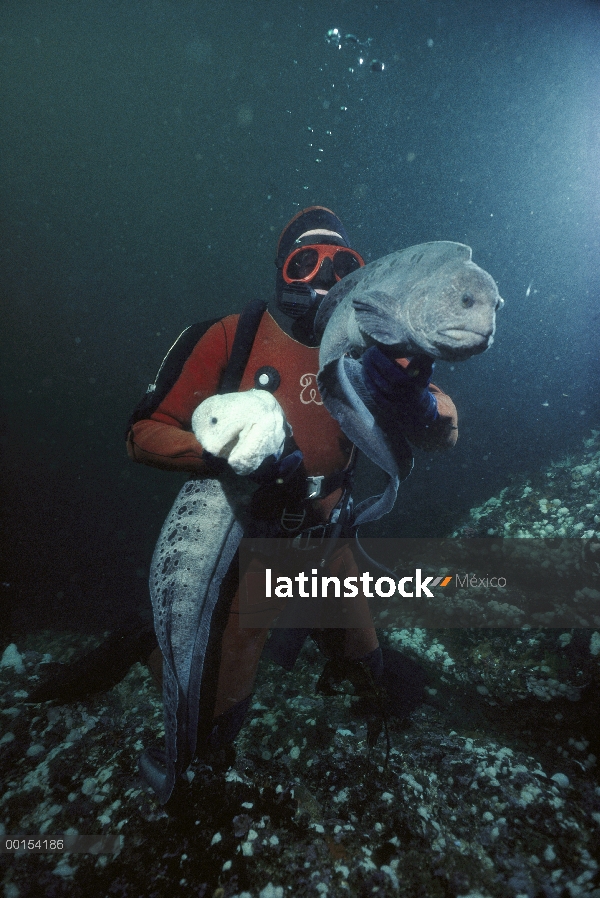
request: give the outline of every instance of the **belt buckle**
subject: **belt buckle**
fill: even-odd
[[[307,486],[306,499],[308,500],[321,498],[322,487],[324,479],[324,475],[319,475],[315,476],[307,476]]]

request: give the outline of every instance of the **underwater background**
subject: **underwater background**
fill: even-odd
[[[179,333],[191,323],[240,310],[250,298],[272,296],[276,239],[291,215],[314,203],[334,208],[366,262],[420,241],[452,239],[472,246],[474,261],[493,276],[505,301],[490,352],[461,364],[437,363],[434,379],[458,406],[460,437],[451,454],[419,455],[392,514],[367,530],[373,536],[435,537],[490,530],[541,536],[541,520],[569,519],[565,535],[599,537],[600,443],[600,4],[595,0],[346,0],[187,2],[183,0],[82,0],[58,4],[5,0],[0,7],[0,113],[2,514],[1,637],[20,651],[2,670],[1,768],[11,796],[2,803],[5,832],[79,828],[79,832],[131,831],[135,854],[101,863],[29,859],[7,866],[4,895],[83,894],[90,875],[98,877],[98,894],[164,894],[191,828],[213,849],[188,878],[189,894],[275,898],[288,894],[572,896],[600,889],[593,856],[600,837],[600,795],[594,758],[600,642],[590,631],[544,634],[516,643],[516,635],[397,631],[388,638],[426,665],[434,704],[418,711],[411,730],[392,733],[390,768],[383,767],[384,746],[371,764],[359,728],[310,692],[319,667],[310,651],[280,694],[279,673],[265,669],[255,702],[256,724],[240,736],[241,760],[221,814],[170,826],[136,779],[135,762],[143,741],[161,728],[160,697],[140,667],[106,698],[40,713],[18,710],[28,676],[38,673],[41,660],[66,660],[133,615],[150,613],[146,579],[154,542],[184,478],[128,462],[123,438],[128,417]],[[129,888],[127,869],[149,867],[152,851],[157,857],[152,890],[142,876]],[[295,865],[331,871],[316,881],[284,874]],[[572,703],[576,691],[592,683],[597,688],[588,702]],[[454,778],[443,797],[430,772]],[[278,867],[274,860],[287,838],[291,854]],[[215,834],[238,819],[222,844]]]
[[[421,241],[448,239],[470,244],[475,261],[496,279],[506,304],[499,316],[496,343],[487,354],[459,365],[438,364],[434,377],[459,406],[460,440],[452,454],[420,457],[380,535],[439,536],[516,474],[530,473],[578,445],[598,421],[600,374],[599,349],[600,10],[597,2],[542,0],[439,2],[161,2],[5,2],[0,9],[2,267],[3,457],[6,563],[4,594],[13,629],[52,626],[62,619],[75,628],[97,630],[147,602],[146,576],[152,548],[181,478],[127,462],[123,436],[128,417],[178,333],[195,321],[240,310],[250,297],[272,295],[275,248],[280,229],[298,209],[318,202],[339,213],[357,249],[369,260]],[[326,41],[332,28],[366,43]]]

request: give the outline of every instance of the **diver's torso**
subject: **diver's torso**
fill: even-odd
[[[265,366],[275,367],[280,379],[279,385],[273,394],[280,404],[293,431],[294,439],[303,453],[307,475],[327,475],[344,468],[348,463],[352,445],[342,432],[340,426],[331,416],[324,406],[317,387],[317,374],[319,367],[319,350],[296,341],[282,330],[269,313],[265,313],[259,326],[248,362],[240,386],[241,391],[251,389],[255,386],[255,373]]]

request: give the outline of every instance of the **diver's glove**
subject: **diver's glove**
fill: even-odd
[[[274,483],[284,483],[296,472],[303,460],[303,452],[290,440],[293,445],[287,448],[288,440],[281,455],[273,454],[264,459],[256,470],[247,475],[250,480],[262,486]],[[235,473],[226,458],[216,456],[204,449],[202,456],[208,471],[211,475],[217,477],[227,471]]]
[[[422,428],[431,426],[438,418],[437,400],[428,388],[433,371],[434,364],[432,359],[425,355],[414,356],[406,368],[387,356],[376,346],[371,346],[361,357],[364,383],[377,409],[390,419],[390,423],[401,427]]]
[[[255,471],[248,475],[250,480],[263,486],[275,483],[284,484],[299,468],[303,460],[303,453],[296,445],[292,437],[286,440],[283,451],[279,457],[275,454],[268,456]]]

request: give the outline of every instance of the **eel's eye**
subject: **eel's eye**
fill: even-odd
[[[464,294],[461,299],[461,303],[464,308],[472,308],[475,303],[474,298],[469,294]]]

